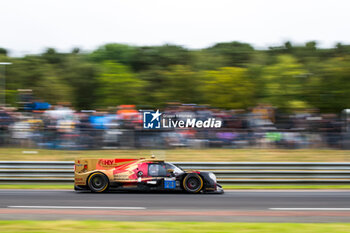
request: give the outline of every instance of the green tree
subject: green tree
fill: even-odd
[[[8,90],[27,89],[32,89],[35,97],[43,101],[47,101],[51,103],[64,102],[72,102],[72,91],[71,86],[66,83],[61,76],[60,71],[55,65],[46,63],[46,60],[41,57],[37,56],[28,56],[23,58],[14,59],[10,70],[9,68],[8,70],[6,78],[7,83],[6,87]]]
[[[45,53],[42,54],[42,58],[44,58],[47,63],[54,64],[60,64],[64,59],[64,54],[59,53],[58,54],[54,48],[48,48]]]
[[[280,108],[287,109],[291,106],[295,105],[295,103],[305,102],[303,95],[304,90],[302,88],[305,82],[308,77],[308,71],[304,69],[302,65],[298,63],[296,59],[289,55],[281,55],[277,57],[277,63],[272,65],[266,66],[263,71],[262,77],[264,85],[260,88],[263,88],[263,98],[259,101],[268,103]]]
[[[209,52],[206,50],[200,50],[196,51],[192,51],[191,53],[192,57],[192,61],[191,65],[194,70],[214,70],[223,67],[227,66],[227,60],[225,56],[221,54],[217,54]]]
[[[198,103],[201,97],[198,89],[200,84],[198,80],[198,75],[189,68],[191,67],[180,65],[172,66],[166,71],[162,72],[163,79],[162,86],[158,90],[154,90],[156,98],[159,102],[170,102],[193,103]]]
[[[226,60],[225,65],[225,66],[232,67],[232,66],[245,67],[250,61],[254,52],[254,48],[250,45],[246,43],[244,43],[233,41],[235,42],[223,43],[219,43],[213,46],[206,49],[206,51],[210,52],[212,54],[218,56],[216,55],[224,56]]]
[[[99,97],[99,105],[104,107],[109,106],[114,106],[124,104],[138,104],[142,103],[142,88],[145,84],[145,82],[137,77],[134,73],[131,72],[129,68],[125,66],[114,62],[108,61],[103,63],[103,70],[101,74],[98,78],[98,88],[97,93]]]
[[[89,58],[93,61],[97,62],[110,61],[123,64],[126,65],[130,65],[136,53],[137,49],[136,47],[122,44],[112,43],[101,46],[96,50],[89,54]]]
[[[180,46],[166,44],[162,46],[155,46],[139,47],[131,63],[133,70],[138,72],[147,70],[156,69],[163,70],[173,65],[189,65],[191,61],[191,56],[190,52],[186,49]]]
[[[8,51],[4,48],[0,48],[0,55],[2,55],[6,57],[8,53]]]
[[[248,76],[246,68],[232,67],[225,67],[215,71],[206,71],[202,72],[201,77],[201,92],[203,96],[204,103],[208,103],[215,107],[229,108],[233,109],[242,108],[246,108],[254,104],[254,97],[255,85]]]
[[[65,61],[64,66],[61,70],[61,74],[67,84],[72,88],[73,92],[72,91],[73,106],[79,109],[90,109],[97,105],[98,105],[97,94],[96,92],[99,84],[97,78],[99,74],[99,70],[97,65],[87,61],[84,56],[77,54],[73,54],[66,57]]]
[[[308,101],[314,106],[316,106],[324,112],[334,112],[339,113],[342,109],[349,108],[350,98],[350,56],[344,56],[330,59],[322,63],[319,67],[318,73],[312,77],[312,82],[306,83],[307,97]]]

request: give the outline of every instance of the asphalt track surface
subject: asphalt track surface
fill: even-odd
[[[119,193],[115,192],[98,194],[86,192],[76,192],[68,190],[0,190],[0,219],[23,219],[46,220],[69,219],[80,220],[84,219],[107,220],[140,221],[200,221],[255,222],[350,222],[350,191],[317,190],[313,191],[260,191],[256,190],[248,191],[228,191],[221,195],[213,194],[195,194],[195,195],[179,193]]]

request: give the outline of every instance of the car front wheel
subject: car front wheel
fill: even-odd
[[[190,193],[196,193],[200,192],[203,187],[203,183],[204,183],[202,178],[200,175],[193,173],[186,175],[183,181],[183,186],[186,191]]]

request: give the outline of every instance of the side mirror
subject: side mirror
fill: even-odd
[[[171,173],[170,174],[174,173],[174,170],[172,169],[167,169],[167,173]]]

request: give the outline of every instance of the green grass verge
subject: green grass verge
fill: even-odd
[[[350,185],[223,185],[223,188],[227,190],[232,189],[350,189]],[[0,184],[0,189],[54,189],[62,189],[73,190],[73,185],[71,184]]]
[[[310,149],[287,150],[277,149],[204,149],[200,150],[196,149],[183,149],[161,150],[94,150],[80,151],[54,150],[7,148],[0,148],[0,160],[46,160],[50,161],[54,160],[71,161],[79,157],[96,158],[133,158],[148,157],[153,154],[161,159],[165,159],[169,161],[229,161],[233,162],[237,161],[270,162],[268,161],[295,162],[341,162],[350,161],[350,150],[332,150]]]
[[[213,233],[218,232],[223,233],[227,232],[244,233],[282,233],[297,233],[326,233],[330,232],[335,233],[348,233],[350,228],[350,224],[346,223],[236,223],[202,222],[126,222],[104,221],[35,221],[11,220],[9,221],[0,221],[1,232],[47,232],[51,233],[60,232],[73,232],[77,233],[102,232],[123,232],[144,233],[165,232],[169,233],[178,232],[183,232],[187,233],[196,232],[208,232]]]

